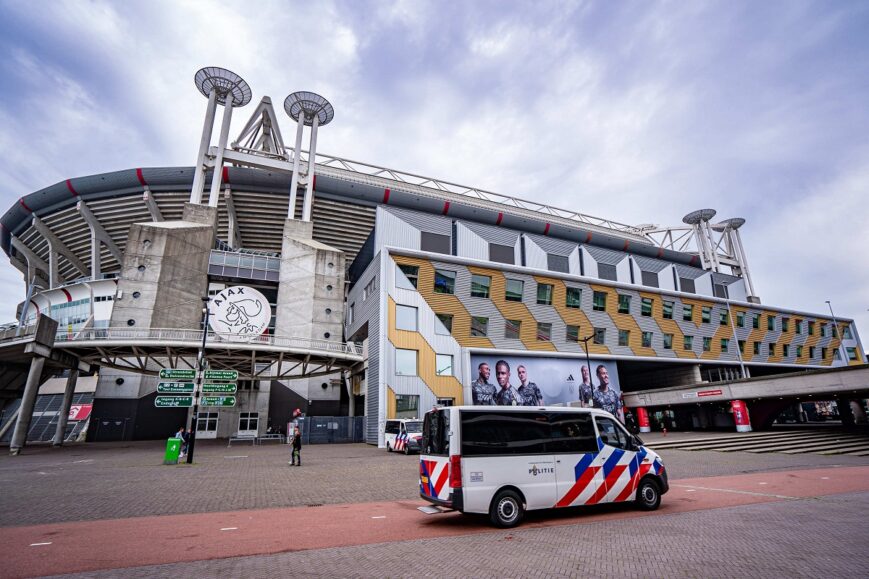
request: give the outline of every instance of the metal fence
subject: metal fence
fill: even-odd
[[[352,443],[364,442],[365,422],[365,416],[355,417],[327,417],[315,416],[304,418],[301,427],[303,444]]]

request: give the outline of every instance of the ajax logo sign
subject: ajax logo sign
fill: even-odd
[[[212,296],[209,302],[209,325],[214,332],[220,334],[223,339],[234,341],[250,341],[261,335],[267,329],[271,316],[271,309],[267,299],[263,294],[252,288],[244,286],[234,286],[222,290],[219,294]]]

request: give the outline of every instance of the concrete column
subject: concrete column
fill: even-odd
[[[68,421],[72,401],[79,373],[78,369],[72,369],[68,378],[60,411],[59,410],[57,429],[52,443],[54,447],[63,445],[65,431]]]
[[[195,204],[201,204],[201,200],[204,188],[205,172],[205,158],[207,154],[212,134],[216,109],[216,101],[217,93],[215,89],[212,89],[209,94],[208,101],[199,150],[197,157],[194,179],[189,202]]]
[[[845,398],[838,398],[836,401],[839,414],[843,428],[848,429],[853,429],[855,426],[855,417],[852,411],[852,406],[849,399]]]
[[[220,186],[223,176],[223,159],[228,140],[233,104],[232,93],[225,95],[224,112],[218,146],[217,154],[215,158],[208,206],[217,207],[218,203]]]
[[[750,432],[752,431],[748,409],[746,403],[741,400],[732,400],[731,405],[737,432]]]
[[[45,358],[36,355],[32,360],[23,395],[18,418],[16,422],[10,446],[10,455],[18,455],[26,443],[27,436],[32,418],[35,401],[41,381],[42,372],[44,367]]]
[[[636,409],[637,419],[638,425],[641,433],[647,433],[651,432],[648,414],[646,408],[642,407],[637,407]]]
[[[295,210],[299,177],[301,150],[301,145],[303,133],[305,116],[304,112],[300,112],[297,122],[297,129],[295,143],[293,167],[293,171],[291,179],[290,194],[288,213],[288,219],[295,219]]]

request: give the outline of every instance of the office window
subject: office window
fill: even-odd
[[[795,333],[799,335],[800,334],[802,334],[803,324],[803,320],[799,319],[795,320]]]
[[[548,269],[552,271],[564,273],[569,273],[569,267],[568,258],[565,256],[560,256],[551,254],[547,254],[547,261]]]
[[[508,301],[515,301],[520,302],[523,300],[524,286],[524,280],[506,279],[505,299]]]
[[[728,298],[727,286],[720,284],[713,284],[713,295],[716,297],[726,299]]]
[[[396,307],[396,329],[400,330],[417,331],[417,308],[398,304]]]
[[[471,324],[470,333],[471,337],[487,337],[488,321],[488,317],[471,316]]]
[[[789,344],[783,344],[782,351],[783,358],[784,357],[788,357],[789,355]]]
[[[711,323],[711,314],[712,308],[709,306],[703,306],[701,313],[701,323]]]
[[[816,347],[812,346],[809,346],[809,357],[810,359],[814,359],[816,356]]]
[[[352,325],[354,321],[355,313],[355,303],[351,303],[349,307],[348,316],[348,325]]]
[[[566,340],[569,342],[579,342],[579,326],[571,325],[566,325]]]
[[[840,351],[839,348],[835,348],[833,351],[833,360],[837,361],[841,359]]]
[[[571,308],[581,308],[581,288],[567,287],[566,290],[566,307]]]
[[[772,315],[768,315],[767,318],[767,327],[769,331],[771,331],[775,330],[775,317]]]
[[[822,347],[821,350],[821,359],[827,359],[828,355],[828,348],[826,347]]]
[[[770,356],[774,356],[775,354],[775,350],[776,344],[772,342],[768,344],[768,355]]]
[[[537,288],[537,303],[541,305],[551,305],[552,303],[553,286],[549,284],[538,283]]]
[[[642,340],[642,347],[646,347],[648,348],[652,347],[652,343],[653,333],[644,331],[641,336]]]
[[[746,353],[745,352],[745,341],[743,340],[738,340],[738,344],[739,352],[742,354]]]
[[[630,330],[619,330],[618,339],[618,346],[628,346],[629,342]]]
[[[706,352],[710,352],[711,350],[711,338],[709,337],[704,337],[703,340],[703,351]]]
[[[814,334],[816,323],[815,321],[809,321],[808,324],[808,334],[810,335],[814,335]]]
[[[551,341],[551,335],[552,323],[545,323],[537,322],[537,341]]]
[[[395,360],[395,371],[396,375],[400,375],[413,376],[417,375],[417,360],[418,354],[417,350],[401,349],[396,349]]]
[[[649,287],[659,287],[659,280],[658,273],[645,271],[641,271],[642,284]]]
[[[834,338],[838,338],[838,326],[834,323],[831,327],[832,331],[832,335]]]
[[[820,326],[820,336],[822,337],[826,337],[826,323],[821,323]]]
[[[482,275],[472,274],[471,279],[471,297],[488,298],[491,284],[491,277]]]
[[[850,325],[843,325],[842,328],[843,339],[847,340],[852,339],[852,335]]]
[[[417,266],[401,264],[397,264],[396,279],[396,286],[405,289],[417,289],[419,267]]]
[[[670,301],[663,301],[663,319],[673,319],[674,302]],[[649,309],[649,314],[643,313],[643,315],[651,315],[651,303]],[[645,307],[645,301],[644,304]]]
[[[613,281],[617,281],[617,271],[615,265],[606,264],[598,263],[598,278]]]
[[[493,262],[509,264],[515,264],[515,251],[514,247],[489,243],[489,260]]]
[[[630,313],[631,296],[623,294],[618,294],[618,313]]]
[[[520,339],[521,320],[513,320],[505,319],[505,339]]]
[[[656,302],[651,298],[642,298],[640,301],[640,313],[647,318],[652,316],[652,305]]]
[[[378,279],[374,278],[369,281],[366,285],[363,290],[363,301],[365,301],[368,297],[372,296],[376,293],[377,285],[377,280]]]
[[[789,331],[789,327],[790,319],[791,318],[783,317],[781,321],[781,332],[785,332]]]
[[[593,296],[593,310],[598,311],[606,311],[606,303],[607,293],[605,292],[594,291]]]
[[[453,367],[453,355],[436,354],[436,375],[441,376],[454,376]]]
[[[744,328],[745,326],[745,313],[743,312],[737,312],[736,317],[736,324],[738,328]]]
[[[679,280],[681,291],[687,293],[696,293],[695,286],[695,282],[693,279],[683,278],[680,277]]]
[[[721,311],[720,314],[720,325],[725,326],[729,325],[729,311],[725,309],[725,310]]]
[[[663,336],[663,343],[664,349],[672,349],[673,335],[674,334],[669,334],[665,333]]]
[[[800,359],[803,355],[804,347],[801,345],[797,345],[796,348],[796,357]]]
[[[690,351],[692,350],[693,346],[693,336],[688,335],[684,335],[683,338],[683,350]]]
[[[435,293],[448,294],[455,294],[455,285],[456,273],[453,271],[435,269],[434,290]]]
[[[604,344],[606,335],[606,328],[594,328],[594,335],[593,342],[596,344]]]
[[[729,350],[729,339],[727,338],[722,338],[720,339],[720,343],[721,351],[724,352],[728,352]]]
[[[435,313],[436,317],[438,323],[435,324],[435,330],[436,334],[443,335],[450,335],[452,330],[453,318],[452,314]]]
[[[689,304],[683,304],[683,321],[693,321],[693,305]]]
[[[452,246],[451,237],[447,235],[436,234],[428,232],[421,232],[421,242],[420,246],[422,251],[432,252],[450,255],[452,252]]]
[[[753,341],[753,354],[756,355],[760,355],[761,347],[761,342],[759,342],[755,341],[754,343]]]
[[[752,327],[755,329],[759,329],[760,325],[760,315],[758,314],[753,314],[752,323]]]
[[[395,418],[399,419],[406,418],[415,418],[419,416],[419,395],[402,395],[396,394],[396,414]]]
[[[855,361],[859,360],[856,348],[852,347],[847,347],[846,350],[849,362],[850,361]]]

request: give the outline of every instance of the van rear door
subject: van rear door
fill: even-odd
[[[556,507],[567,507],[587,504],[605,492],[603,469],[603,461],[599,451],[599,447],[591,413],[578,413],[554,412],[549,415],[551,430],[551,437],[548,447],[552,451],[555,460],[557,487]]]

